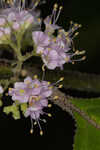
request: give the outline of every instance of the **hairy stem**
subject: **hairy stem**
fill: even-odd
[[[86,120],[89,122],[87,123],[89,123],[95,127],[95,128],[100,129],[100,125],[99,125],[93,120],[83,111],[82,111],[74,105],[72,104],[70,100],[71,98],[66,96],[65,94],[61,92],[56,88],[55,87],[53,94],[51,98],[51,101],[55,103],[53,104],[56,104],[62,108],[63,110],[69,112],[72,116],[74,111],[76,112]],[[53,99],[54,95],[55,97],[57,94],[58,98],[59,99],[55,100]]]

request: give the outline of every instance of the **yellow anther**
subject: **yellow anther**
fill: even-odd
[[[58,88],[62,88],[63,86],[64,85],[59,85]]]
[[[67,62],[69,62],[69,57],[66,57],[65,60]]]
[[[12,91],[12,88],[9,88],[9,91]]]
[[[85,60],[86,58],[86,56],[84,56],[83,55],[82,60]]]
[[[58,5],[56,2],[54,5],[54,9],[57,9]]]
[[[40,86],[38,84],[34,84],[34,88],[38,88]]]
[[[78,55],[80,53],[79,50],[76,50],[75,54]]]
[[[81,55],[85,53],[85,50],[81,51],[78,50],[74,53],[77,55]]]
[[[49,89],[52,89],[53,87],[54,86],[50,86]]]
[[[77,36],[79,33],[80,32],[76,32],[74,36]]]
[[[62,77],[61,76],[60,81],[63,81],[64,79],[64,77]]]
[[[54,96],[53,100],[54,99],[55,100],[59,98],[58,96]]]
[[[72,60],[72,64],[75,64],[74,60],[73,62]]]
[[[52,84],[50,83],[52,82],[48,82],[48,85]]]
[[[60,5],[59,10],[62,10],[64,8],[61,6]]]
[[[33,133],[33,129],[31,129],[30,131],[31,135]]]
[[[53,117],[52,116],[49,112],[48,115],[49,117]]]
[[[48,51],[52,50],[50,49],[52,48],[48,48]]]
[[[37,125],[37,122],[35,120],[34,125]]]
[[[74,26],[77,27],[80,25],[76,23],[75,22]]]
[[[41,20],[41,19],[39,18],[37,19],[40,24]]]
[[[45,65],[42,66],[42,71],[45,71]]]
[[[52,104],[48,104],[48,107],[51,108],[52,106]]]
[[[25,91],[22,89],[19,90],[20,93],[24,93]]]
[[[33,78],[36,79],[39,77],[36,75],[34,75]]]
[[[43,131],[41,129],[40,131],[40,135],[42,136],[43,135]]]

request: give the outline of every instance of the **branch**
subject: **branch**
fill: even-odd
[[[65,94],[61,92],[56,88],[55,87],[52,97],[49,99],[55,104],[56,104],[62,108],[62,110],[69,112],[72,116],[74,111],[76,112],[86,120],[89,122],[87,123],[89,123],[95,127],[95,128],[100,129],[100,125],[99,125],[93,120],[84,112],[82,111],[74,105],[72,104],[70,100],[71,98],[66,96]],[[56,100],[54,100],[54,96],[57,96],[60,97]]]

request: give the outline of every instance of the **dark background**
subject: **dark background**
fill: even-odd
[[[33,135],[30,135],[29,131],[30,127],[30,120],[28,119],[24,119],[16,121],[11,117],[6,116],[6,115],[1,113],[0,120],[0,136],[1,140],[0,144],[2,145],[3,143],[3,147],[4,149],[6,145],[9,149],[21,148],[34,149],[40,150],[41,149],[49,150],[53,149],[62,150],[69,149],[67,150],[72,150],[73,136],[75,132],[75,122],[72,118],[68,113],[64,112],[58,107],[53,105],[52,109],[49,111],[51,112],[53,117],[48,119],[48,117],[46,117],[47,119],[47,123],[42,125],[44,131],[44,135],[41,137],[39,134],[39,130],[36,128]],[[100,1],[98,0],[93,1],[91,0],[57,0],[47,0],[47,3],[40,6],[42,12],[41,16],[45,17],[49,14],[50,14],[54,3],[58,1],[59,5],[63,5],[63,10],[59,19],[58,24],[63,26],[65,30],[69,28],[68,27],[69,21],[73,20],[73,21],[83,25],[82,26],[81,30],[80,28],[80,33],[77,37],[75,41],[76,41],[76,47],[82,49],[80,50],[85,49],[87,58],[84,62],[80,62],[74,65],[65,65],[65,69],[78,70],[82,72],[94,73],[99,74],[100,72],[99,66],[100,62],[100,8]],[[3,101],[6,101],[5,97]]]

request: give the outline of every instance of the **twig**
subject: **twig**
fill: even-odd
[[[95,128],[100,129],[100,125],[98,124],[88,116],[85,112],[81,110],[71,103],[70,98],[71,97],[67,97],[64,93],[60,92],[57,88],[55,88],[52,96],[50,99],[53,103],[54,101],[54,104],[56,104],[62,108],[63,110],[68,112],[72,115],[73,115],[73,111],[75,111],[76,112],[86,120],[89,122],[87,123],[89,123],[95,127]],[[53,97],[57,95],[59,98],[56,100],[54,100]]]

